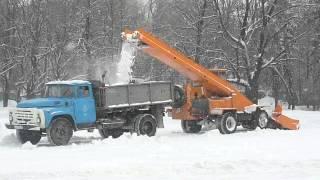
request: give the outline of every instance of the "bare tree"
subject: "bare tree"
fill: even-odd
[[[295,7],[296,6],[290,5],[284,7],[280,6],[280,1],[276,0],[272,0],[268,1],[264,0],[238,2],[234,8],[236,10],[233,14],[237,14],[237,16],[233,18],[239,26],[239,28],[232,32],[225,22],[222,10],[229,4],[224,1],[220,1],[214,0],[215,7],[215,11],[218,15],[223,37],[228,44],[233,48],[239,50],[242,69],[241,67],[240,71],[235,72],[237,78],[241,77],[243,79],[239,79],[235,82],[248,81],[248,83],[241,83],[248,85],[247,90],[248,90],[247,95],[255,102],[257,103],[259,86],[259,79],[264,69],[272,67],[277,69],[276,65],[281,62],[281,60],[288,53],[285,48],[280,51],[270,51],[272,48],[272,43],[275,39],[294,18],[294,16],[289,17],[278,24],[277,18],[287,11]],[[290,44],[294,42],[294,39],[286,43]],[[241,70],[245,72],[243,76]]]

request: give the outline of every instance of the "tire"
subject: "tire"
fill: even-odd
[[[31,142],[31,144],[35,145],[39,142],[41,138],[41,134],[40,131],[23,130],[16,130],[16,135],[20,143],[23,144],[29,141]]]
[[[258,111],[257,114],[256,118],[258,126],[259,126],[259,128],[263,129],[267,128],[269,123],[269,119],[267,113],[264,111]]]
[[[150,114],[140,114],[142,115],[137,115],[135,119],[135,125],[134,130],[137,134],[138,135],[146,135],[150,137],[155,135],[156,133],[157,128],[157,124],[155,118]]]
[[[50,126],[47,130],[47,137],[50,144],[59,146],[62,145],[67,145],[69,142],[73,134],[73,128],[71,123],[68,119],[64,118],[58,118],[54,120],[53,121]]]
[[[237,128],[237,121],[234,115],[234,113],[230,112],[228,112],[224,114],[223,115],[217,122],[217,125],[218,129],[221,134],[230,134],[235,132]]]
[[[198,121],[182,120],[181,121],[181,126],[183,130],[183,132],[188,133],[199,133],[201,131],[202,127],[202,125],[198,125],[197,122]]]
[[[112,129],[111,134],[112,138],[118,138],[123,135],[123,131],[120,129]]]
[[[174,91],[174,101],[172,105],[173,108],[178,108],[182,107],[185,103],[186,102],[186,98],[183,88],[182,88],[178,86],[174,86],[173,93]]]
[[[110,134],[108,129],[100,129],[98,130],[101,137],[105,139],[106,137],[107,139],[110,135]]]
[[[99,134],[100,134],[102,138],[105,138],[103,139],[110,137],[108,136],[112,136],[112,138],[119,138],[122,134],[123,136],[123,131],[120,129],[99,129]]]

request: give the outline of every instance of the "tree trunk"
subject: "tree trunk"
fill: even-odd
[[[254,77],[253,78],[249,80],[249,83],[251,88],[249,92],[249,94],[247,94],[248,98],[251,99],[252,102],[256,104],[258,103],[258,98],[259,84],[258,79],[259,81],[259,75],[254,75]]]
[[[199,18],[197,24],[197,30],[196,41],[195,56],[195,60],[198,64],[200,62],[201,48],[202,35],[204,23],[203,17],[205,16],[205,12],[207,7],[207,0],[203,0],[203,5],[202,3],[201,9],[199,14]]]
[[[95,69],[94,71],[94,63],[92,61],[91,53],[91,49],[89,44],[90,36],[90,17],[91,1],[89,0],[87,0],[87,9],[85,21],[84,31],[82,35],[84,40],[84,44],[86,53],[87,62],[88,66],[87,73],[87,79],[92,79],[96,78],[94,76]]]
[[[4,82],[3,93],[3,107],[7,107],[8,106],[9,96],[9,83],[7,74],[4,78]]]
[[[275,108],[278,104],[279,98],[279,94],[280,84],[278,75],[273,71],[275,70],[272,70],[272,74],[273,82],[272,84],[273,94],[275,101]]]

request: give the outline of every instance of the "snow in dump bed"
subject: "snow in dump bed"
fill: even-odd
[[[231,135],[222,135],[216,130],[194,134],[184,134],[181,129],[179,121],[173,121],[169,117],[165,117],[165,129],[159,129],[155,137],[133,136],[127,134],[117,139],[101,139],[97,131],[90,133],[83,131],[75,132],[70,145],[61,147],[49,146],[46,138],[42,139],[39,145],[35,146],[29,144],[21,145],[17,142],[14,131],[5,129],[3,123],[7,121],[7,110],[2,108],[0,112],[0,180],[13,179],[72,179],[76,180],[95,179],[121,179],[130,180],[135,179],[144,180],[164,179],[181,180],[196,180],[203,179],[207,180],[218,179],[263,179],[267,180],[276,179],[320,179],[320,112],[294,111],[284,111],[289,116],[301,120],[301,129],[297,131],[267,129],[263,130],[248,131],[241,129]]]
[[[166,84],[172,83],[169,81],[144,81],[140,80],[140,82],[129,83],[125,82],[115,83],[111,85],[106,85],[109,86],[121,86],[134,85],[149,84],[163,84],[161,83]]]
[[[66,84],[70,85],[81,84],[92,84],[88,81],[82,80],[67,80],[63,81],[52,81],[45,84]]]

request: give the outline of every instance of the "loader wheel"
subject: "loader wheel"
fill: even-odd
[[[181,120],[181,126],[183,130],[183,132],[188,133],[199,133],[201,131],[202,127],[201,125],[197,124],[197,121],[183,120]]]
[[[105,139],[106,138],[108,138],[110,134],[109,133],[108,129],[100,129],[98,130],[101,137]]]
[[[264,111],[259,111],[257,114],[257,118],[258,126],[262,129],[268,128],[267,127],[269,123],[269,121],[267,113]]]
[[[141,135],[154,136],[156,132],[157,126],[157,124],[155,118],[150,114],[139,114],[141,115],[137,115],[135,119],[135,125],[134,129],[137,134],[137,135]]]
[[[23,144],[27,142],[28,141],[30,141],[33,145],[37,144],[40,140],[41,139],[41,135],[40,131],[21,130],[16,130],[16,135],[20,143]]]
[[[50,144],[59,146],[62,145],[67,145],[73,134],[73,129],[72,125],[68,119],[64,118],[58,118],[54,120],[53,121],[50,126],[47,130],[47,137]]]
[[[229,112],[228,112],[224,114],[223,115],[217,122],[217,125],[218,129],[221,134],[230,134],[235,132],[237,128],[237,121],[233,113]]]

